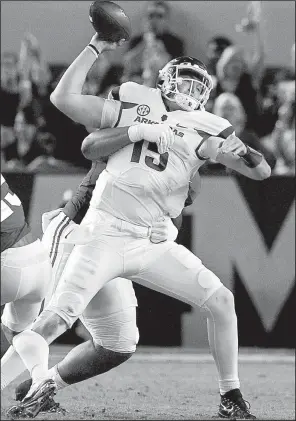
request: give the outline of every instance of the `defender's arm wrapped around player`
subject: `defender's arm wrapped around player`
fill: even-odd
[[[142,123],[126,127],[118,127],[109,129],[107,128],[103,130],[93,132],[83,140],[81,151],[82,150],[83,155],[88,159],[93,160],[105,160],[106,158],[120,149],[132,143],[144,140],[158,144],[158,153],[162,154],[168,151],[174,143],[174,135],[170,127],[164,124],[153,125],[149,125]]]

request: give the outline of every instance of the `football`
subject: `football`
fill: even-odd
[[[89,11],[89,18],[95,30],[98,34],[102,40],[112,42],[118,42],[121,38],[126,40],[130,39],[131,33],[131,27],[129,18],[121,7],[114,3],[110,1],[104,1],[96,0],[91,3]]]

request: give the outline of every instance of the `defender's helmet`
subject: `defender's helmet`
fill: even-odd
[[[183,109],[187,111],[191,111],[199,109],[203,109],[209,98],[210,93],[213,87],[213,82],[211,77],[207,71],[206,66],[201,61],[189,56],[184,56],[182,57],[176,58],[167,63],[162,70],[160,70],[157,82],[157,86],[161,91],[163,96],[169,100],[175,102]]]

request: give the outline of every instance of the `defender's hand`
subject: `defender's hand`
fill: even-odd
[[[173,144],[175,139],[174,134],[172,130],[168,125],[164,124],[151,125],[142,123],[138,126],[142,126],[140,128],[141,138],[147,141],[157,144],[159,153],[162,154],[166,152],[171,148]]]
[[[169,232],[168,220],[159,220],[153,224],[151,231],[150,240],[153,243],[160,243],[166,241],[168,238],[168,230]]]
[[[42,228],[43,234],[47,228],[49,224],[62,210],[62,208],[60,208],[47,212],[43,213],[42,216]]]
[[[105,51],[109,51],[114,50],[120,46],[126,41],[125,39],[121,39],[121,40],[117,42],[113,42],[105,41],[100,39],[98,34],[96,33],[91,39],[90,44],[94,45],[100,53],[103,53]]]
[[[229,135],[225,141],[223,143],[219,149],[219,152],[223,154],[228,154],[230,153],[237,156],[242,156],[246,154],[247,152],[247,147],[234,133],[230,135]]]
[[[178,230],[174,224],[171,219],[167,218],[166,219],[162,219],[154,223],[151,230],[150,241],[153,243],[160,243],[166,241],[175,241],[178,235]]]

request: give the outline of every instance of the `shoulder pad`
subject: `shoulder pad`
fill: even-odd
[[[108,99],[112,99],[121,101],[125,101],[127,96],[133,95],[139,91],[139,88],[142,88],[142,85],[140,85],[134,82],[126,82],[118,86],[114,87],[109,93],[108,95]]]
[[[206,111],[202,111],[198,112],[195,112],[194,121],[194,128],[197,132],[201,131],[206,133],[211,136],[215,136],[219,137],[226,138],[232,133],[234,132],[234,128],[228,120],[221,117],[213,114]]]
[[[154,89],[150,88],[146,86],[133,82],[124,82],[120,87],[120,99],[121,101],[132,102],[137,102],[139,103],[145,99],[145,95],[156,89]]]

